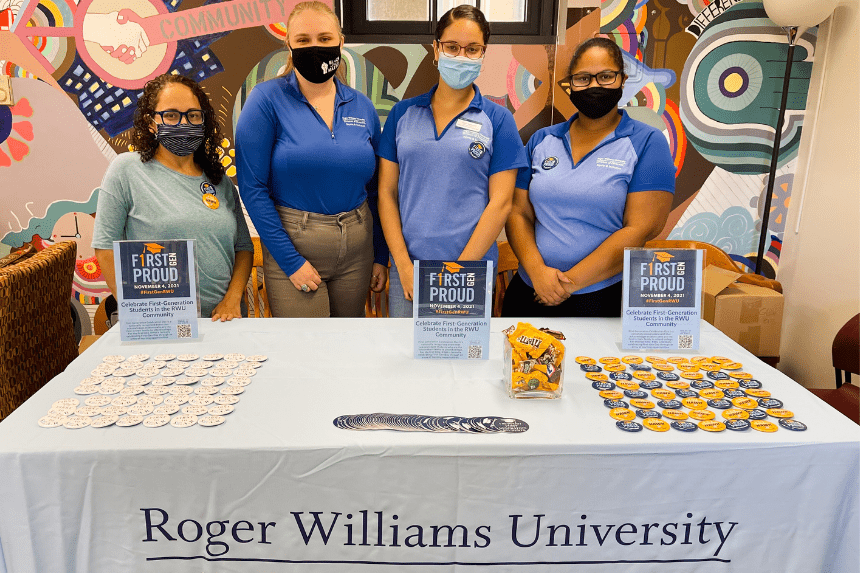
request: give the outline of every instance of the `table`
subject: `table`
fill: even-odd
[[[501,330],[513,321],[493,318],[490,359],[485,361],[413,361],[412,322],[406,319],[244,319],[226,323],[200,322],[200,341],[174,344],[120,344],[117,328],[110,331],[0,425],[0,572],[146,572],[425,571],[752,572],[857,572],[860,568],[858,477],[860,429],[790,379],[762,363],[703,321],[701,354],[727,356],[739,361],[810,428],[806,432],[628,433],[620,431],[572,359],[575,355],[621,356],[619,319],[546,319],[534,323],[566,332],[568,353],[564,396],[556,401],[509,400],[501,385]],[[223,426],[44,429],[35,423],[58,398],[73,396],[72,389],[107,354],[264,353],[270,357]],[[340,430],[331,423],[337,415],[375,412],[514,417],[526,421],[531,429],[521,434],[446,434]]]

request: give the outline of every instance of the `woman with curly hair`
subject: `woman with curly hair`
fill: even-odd
[[[106,280],[114,295],[118,292],[114,275],[113,241],[195,239],[202,315],[223,321],[241,317],[241,300],[253,263],[253,247],[236,190],[219,160],[217,146],[221,138],[214,111],[205,93],[197,83],[186,77],[165,74],[148,82],[137,105],[132,141],[136,151],[119,155],[110,165],[100,186],[92,245]]]

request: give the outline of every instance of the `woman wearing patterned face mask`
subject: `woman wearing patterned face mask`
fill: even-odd
[[[526,148],[531,165],[519,171],[513,207],[506,229],[509,241],[521,264],[505,295],[502,316],[620,316],[622,305],[622,272],[624,248],[641,246],[661,233],[670,210],[675,182],[675,169],[666,139],[660,131],[630,118],[618,105],[626,78],[621,49],[608,38],[592,38],[577,47],[569,67],[570,99],[579,112],[565,122],[539,130],[530,139]]]
[[[340,63],[343,38],[337,16],[322,2],[302,2],[295,7],[288,18],[286,43],[291,56],[283,76],[260,84],[252,90],[240,113],[236,133],[237,168],[240,193],[264,245],[264,271],[272,313],[277,317],[363,317],[368,286],[380,292],[386,284],[388,251],[376,222],[376,150],[380,135],[380,122],[374,106],[366,96],[344,84],[346,67]]]
[[[200,86],[187,77],[165,74],[147,82],[136,108],[132,141],[136,151],[119,155],[110,166],[100,187],[92,246],[112,293],[117,293],[114,271],[113,240],[148,240],[195,239],[199,278],[201,312],[203,316],[223,321],[241,317],[241,300],[253,263],[253,247],[235,187],[225,175],[217,150],[221,137],[215,115],[207,96]]]
[[[390,314],[394,317],[412,317],[413,279],[413,260],[498,260],[498,250],[495,243],[510,210],[517,169],[527,164],[523,146],[512,116],[508,110],[484,98],[473,83],[479,74],[490,31],[484,15],[477,8],[461,5],[448,11],[440,19],[435,33],[434,54],[441,80],[429,93],[397,103],[389,114],[380,145],[379,208],[384,232],[392,257],[389,294]]]

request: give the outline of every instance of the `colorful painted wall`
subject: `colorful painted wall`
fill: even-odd
[[[16,106],[0,108],[0,255],[30,242],[40,249],[58,240],[79,241],[74,296],[85,304],[95,304],[108,292],[89,244],[97,198],[96,189],[109,162],[117,153],[128,152],[133,111],[144,82],[162,72],[181,73],[200,81],[212,99],[226,134],[221,146],[228,174],[234,176],[232,133],[246,95],[257,83],[277,76],[284,64],[282,15],[277,12],[278,3],[253,0],[0,0],[0,71],[12,77]],[[783,31],[768,20],[759,0],[595,0],[595,8],[569,7],[562,45],[490,45],[478,84],[483,94],[511,110],[524,141],[539,128],[567,119],[575,110],[563,90],[567,66],[576,44],[596,34],[606,34],[623,48],[628,76],[623,98],[631,116],[662,130],[670,144],[676,166],[677,186],[673,210],[663,237],[702,240],[719,246],[744,265],[756,256],[761,220],[761,212],[787,48]],[[427,91],[437,80],[430,45],[347,45],[345,56],[350,83],[372,99],[383,121],[395,102]],[[796,50],[769,230],[766,275],[776,276],[798,151],[816,39],[815,28],[802,35]]]

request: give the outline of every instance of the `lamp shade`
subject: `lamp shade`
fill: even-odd
[[[763,4],[768,17],[779,26],[784,27],[795,26],[807,28],[816,26],[825,20],[832,12],[838,3],[838,0],[763,0]]]

